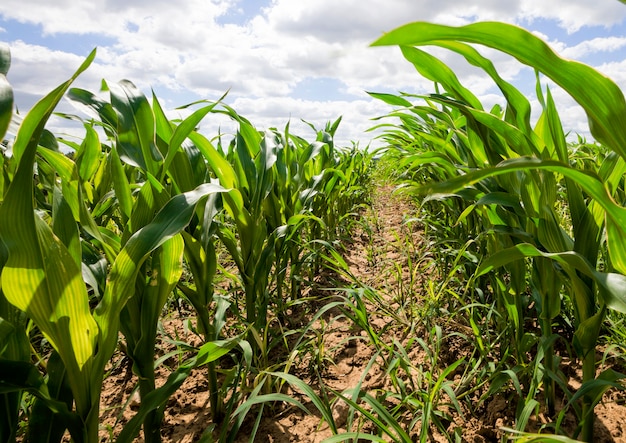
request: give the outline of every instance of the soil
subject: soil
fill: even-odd
[[[426,349],[416,343],[416,338],[423,338],[426,344],[429,331],[422,326],[411,328],[414,312],[407,310],[407,294],[425,293],[429,280],[436,278],[419,223],[409,221],[415,214],[415,209],[408,201],[394,194],[390,186],[378,188],[371,205],[361,216],[368,221],[353,229],[350,239],[344,241],[344,258],[352,275],[320,276],[313,291],[318,291],[328,299],[329,291],[324,286],[334,286],[340,278],[349,286],[353,278],[376,290],[381,296],[380,304],[371,308],[369,321],[376,332],[388,343],[395,342],[406,345],[415,369],[431,363]],[[323,356],[304,356],[291,371],[319,392],[313,366],[327,387],[338,392],[361,385],[362,389],[373,394],[390,386],[389,379],[366,332],[358,328],[338,309],[330,309],[312,326],[323,336]],[[475,406],[461,402],[462,414],[446,405],[447,397],[441,397],[441,408],[450,416],[442,421],[450,435],[457,435],[460,441],[481,443],[503,441],[503,427],[513,428],[516,404],[515,391],[501,393],[478,403],[482,390],[474,392]],[[212,441],[206,370],[194,370],[167,403],[162,430],[163,442],[179,442]],[[320,442],[332,435],[330,429],[307,397],[294,390],[286,390],[288,394],[302,402],[309,410],[309,415],[293,405],[277,405],[260,420],[254,441],[279,443],[288,442]],[[114,360],[104,382],[101,406],[101,442],[109,441],[136,412],[139,402],[136,386],[136,379],[126,358],[120,353]],[[596,443],[613,442],[626,442],[626,409],[623,394],[610,390],[596,410]],[[433,374],[440,373],[449,365],[474,351],[458,334],[451,334],[439,351],[439,368],[430,368]],[[202,341],[189,329],[187,321],[174,312],[163,321],[163,331],[198,346]],[[350,409],[344,400],[333,403],[333,417],[340,432],[345,432],[351,420]],[[529,429],[538,429],[548,421],[540,410],[529,418]],[[254,420],[244,423],[236,442],[249,442]],[[464,332],[465,325],[442,322],[445,337],[450,332]],[[356,418],[352,428],[353,432],[361,422],[361,431],[366,433],[373,428],[373,423]],[[431,426],[428,441],[448,441],[441,432]],[[418,420],[408,432],[414,442],[419,440],[420,425]],[[575,364],[565,362],[565,370],[575,375],[578,370]],[[566,416],[564,427],[576,427],[576,421],[572,416]],[[169,372],[163,364],[159,369],[162,384]],[[449,379],[460,379],[461,374],[451,372]],[[301,321],[305,324],[315,312],[311,311]],[[393,405],[395,400],[388,397],[389,404]],[[414,417],[406,417],[407,425]],[[136,441],[143,442],[141,435]]]

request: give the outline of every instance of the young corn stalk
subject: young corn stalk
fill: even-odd
[[[271,191],[273,184],[273,176],[272,169],[276,161],[276,149],[275,140],[269,135],[263,136],[246,120],[230,108],[226,108],[225,112],[238,122],[239,128],[227,151],[224,155],[220,145],[216,148],[209,140],[199,134],[194,134],[190,138],[202,153],[209,167],[222,185],[229,189],[216,204],[215,211],[219,210],[221,204],[234,224],[220,223],[216,233],[229,252],[238,269],[244,295],[245,318],[249,332],[248,338],[260,367],[267,367],[267,342],[265,338],[267,333],[268,307],[270,302],[268,284],[274,261],[274,236],[268,229],[263,210],[263,203]]]

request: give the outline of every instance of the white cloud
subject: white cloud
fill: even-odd
[[[287,0],[274,0],[266,12],[269,23],[279,32],[299,36],[312,35],[323,41],[340,41],[355,40],[371,41],[384,32],[411,21],[436,21],[446,23],[456,22],[471,18],[484,20],[511,17],[518,8],[517,1],[502,2],[497,0],[485,0],[473,4],[460,0],[441,2],[433,0],[420,0],[416,1],[402,0],[347,0],[341,1],[321,0],[313,2],[295,2]]]
[[[59,0],[52,2],[45,0],[4,0],[0,6],[0,14],[5,18],[21,22],[41,25],[45,36],[60,33],[84,34],[88,33],[119,37],[123,37],[127,31],[128,23],[141,24],[134,21],[152,17],[161,26],[162,36],[184,34],[191,30],[201,29],[201,25],[210,25],[228,10],[232,2],[216,0],[186,0],[178,2],[159,0],[124,1],[120,0],[96,0],[87,2],[68,0]]]
[[[571,33],[575,32],[585,26],[603,26],[607,27],[615,25],[623,21],[626,16],[626,6],[615,0],[598,0],[591,2],[584,0],[525,0],[521,2],[521,12],[520,17],[531,21],[537,19],[548,19],[558,21],[562,27],[566,29]]]
[[[61,51],[52,51],[45,47],[37,45],[31,45],[19,40],[11,43],[11,65],[7,77],[16,92],[22,92],[35,95],[43,95],[49,92],[69,77],[83,62],[84,58],[73,54]],[[90,78],[89,69],[82,79]]]
[[[305,1],[273,0],[257,15],[244,23],[226,23],[240,15],[242,3],[236,0],[183,0],[176,2],[161,0],[99,0],[90,2],[33,0],[3,0],[0,4],[0,17],[42,26],[44,35],[63,34],[106,35],[93,66],[81,76],[77,85],[92,90],[99,88],[101,77],[113,82],[128,78],[148,94],[153,86],[164,102],[174,107],[199,98],[215,99],[229,89],[228,103],[261,127],[282,126],[291,116],[293,124],[301,118],[314,121],[319,125],[343,115],[342,136],[366,139],[363,133],[372,117],[388,112],[385,105],[370,100],[363,91],[428,93],[433,90],[432,82],[422,78],[394,47],[368,47],[383,33],[410,21],[428,21],[458,25],[480,20],[498,20],[532,26],[541,19],[556,20],[571,33],[584,26],[617,24],[626,17],[626,7],[615,0],[569,0],[513,0],[448,1],[422,0],[327,0]],[[25,106],[69,77],[84,58],[70,53],[71,48],[53,50],[14,39],[11,43],[13,58],[9,78]],[[444,51],[434,51],[458,74],[463,84],[484,100],[488,109],[499,97],[492,82],[461,58]],[[333,78],[343,94],[353,95],[353,100],[297,100],[291,96],[303,80],[317,78]],[[625,37],[603,37],[588,40],[573,46],[555,39],[550,41],[557,51],[572,58],[621,49],[626,45]],[[530,71],[508,56],[481,48],[505,79],[515,83]],[[625,84],[620,65],[601,67]],[[569,118],[570,104],[565,103]]]
[[[561,55],[573,59],[579,59],[591,54],[599,52],[613,52],[626,46],[626,37],[600,37],[585,41],[574,46],[565,48],[561,51]]]
[[[595,68],[600,72],[607,76],[612,80],[620,87],[622,91],[626,91],[626,60],[620,60],[622,61],[609,62],[601,64]]]

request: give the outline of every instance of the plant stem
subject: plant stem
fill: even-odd
[[[581,440],[587,442],[592,442],[594,435],[594,429],[595,415],[592,402],[593,400],[590,395],[584,395],[582,401],[582,416],[583,418],[581,436]],[[595,348],[587,350],[587,351],[583,359],[583,385],[587,382],[591,381],[595,379],[595,366],[596,368]]]

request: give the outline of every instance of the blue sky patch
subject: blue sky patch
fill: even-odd
[[[0,34],[0,40],[7,41],[12,41],[21,40],[28,44],[44,46],[53,50],[61,51],[74,54],[81,56],[85,56],[92,50],[97,47],[109,46],[115,44],[118,40],[99,34],[88,34],[60,33],[52,35],[44,35],[42,26],[28,23],[21,23],[15,20],[6,20],[2,18],[0,21],[0,28],[5,29],[5,33]]]

